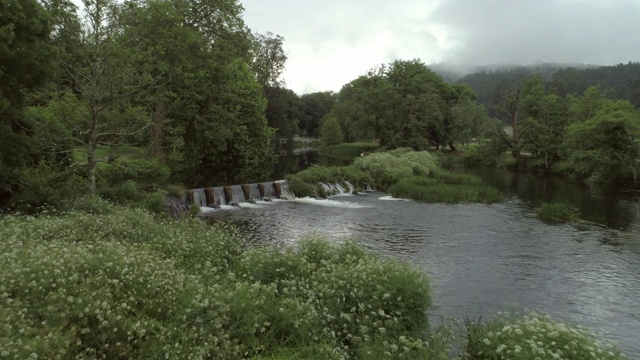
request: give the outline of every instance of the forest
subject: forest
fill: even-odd
[[[4,203],[38,205],[82,193],[107,195],[117,193],[124,183],[144,190],[173,185],[188,188],[270,180],[281,150],[291,151],[296,135],[320,137],[326,146],[357,142],[376,143],[388,150],[400,147],[462,153],[469,164],[514,166],[597,181],[636,184],[639,150],[640,62],[601,67],[537,68],[521,67],[472,73],[449,83],[420,60],[397,60],[376,67],[343,86],[341,90],[298,94],[286,88],[282,78],[287,58],[282,35],[253,33],[242,18],[243,6],[237,1],[182,0],[170,2],[155,0],[85,0],[80,10],[69,0],[16,1],[2,0],[0,73],[0,197]]]

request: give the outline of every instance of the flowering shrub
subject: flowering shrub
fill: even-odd
[[[505,359],[516,360],[547,359],[584,360],[589,359],[610,360],[625,359],[623,355],[611,345],[604,344],[596,340],[590,332],[579,326],[573,327],[554,321],[547,315],[530,311],[521,316],[504,314],[485,324],[467,322],[467,341],[466,350],[461,359],[470,360],[496,360]]]
[[[317,239],[303,242],[298,249],[281,250],[274,248],[249,249],[233,227],[221,225],[208,226],[193,218],[180,221],[157,218],[142,210],[113,206],[103,202],[96,205],[93,215],[75,210],[58,216],[44,215],[39,217],[9,216],[0,220],[0,358],[95,359],[143,358],[196,359],[276,358],[351,359],[373,352],[377,358],[397,358],[405,355],[428,359],[433,334],[429,333],[426,312],[430,304],[428,283],[424,274],[406,264],[373,256],[352,243],[337,247]],[[86,198],[78,203],[80,208],[93,210]]]
[[[359,169],[370,175],[373,181],[373,185],[380,190],[385,190],[389,187],[397,182],[401,179],[412,175],[414,170],[412,166],[409,162],[388,153],[374,153],[364,157],[357,158],[354,162],[354,166]]]

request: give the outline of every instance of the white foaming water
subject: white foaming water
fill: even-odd
[[[412,200],[399,198],[395,198],[392,196],[383,196],[385,197],[381,197],[377,200],[390,201],[410,201]]]
[[[246,202],[244,202],[239,204],[241,208],[246,208],[257,209],[265,207],[261,204],[257,204],[259,203],[254,204]],[[266,203],[265,201],[264,203]]]
[[[297,198],[292,202],[314,205],[324,206],[328,207],[349,208],[353,209],[364,208],[370,208],[370,206],[355,203],[347,202],[343,202],[335,200],[329,199],[317,199],[309,197],[303,198]]]

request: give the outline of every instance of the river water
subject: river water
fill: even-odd
[[[596,189],[557,179],[488,170],[477,173],[490,185],[496,186],[505,193],[505,201],[497,204],[432,204],[394,200],[381,193],[371,193],[334,197],[328,200],[301,199],[253,205],[247,203],[242,209],[218,211],[211,216],[217,220],[234,222],[256,244],[295,244],[299,239],[311,234],[319,234],[333,241],[340,242],[347,238],[354,238],[376,253],[409,261],[431,276],[434,307],[430,314],[436,324],[441,319],[461,319],[466,315],[485,318],[499,311],[538,309],[564,321],[579,323],[598,331],[601,337],[615,342],[631,359],[640,358],[640,215],[633,194],[613,192],[609,189]],[[584,220],[574,224],[552,225],[535,219],[535,210],[540,202],[563,201],[579,210]]]

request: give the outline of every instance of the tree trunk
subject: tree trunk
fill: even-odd
[[[87,145],[87,193],[90,195],[95,195],[96,191],[96,168],[95,151],[96,145],[94,140],[92,138]]]
[[[154,111],[152,118],[152,125],[150,133],[150,151],[151,155],[161,160],[164,160],[164,155],[162,139],[162,128],[165,117],[165,107],[163,103],[156,103]]]
[[[448,141],[448,145],[451,151],[453,152],[457,151],[457,147],[456,149],[454,142],[453,144],[453,141],[450,141],[449,143]]]

